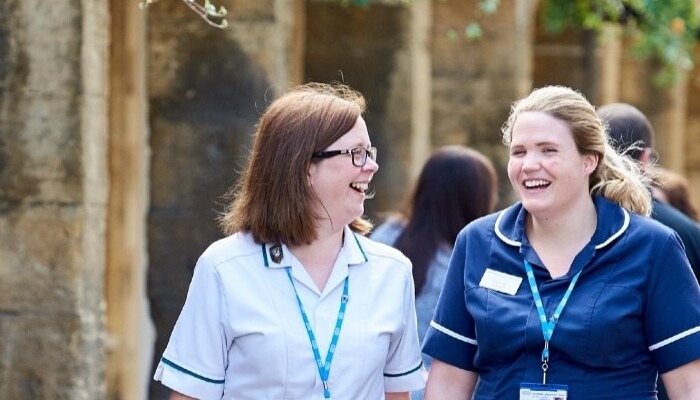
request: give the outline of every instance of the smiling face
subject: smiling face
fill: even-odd
[[[334,230],[339,230],[364,213],[364,202],[369,183],[374,175],[378,170],[378,164],[368,156],[365,165],[361,167],[353,166],[351,154],[342,154],[333,157],[322,159],[310,165],[309,172],[309,180],[320,202],[318,214],[330,219],[329,225]],[[342,150],[351,149],[357,147],[370,148],[371,144],[367,128],[363,118],[359,117],[353,127],[323,151]]]
[[[569,126],[563,121],[543,112],[528,111],[520,114],[513,125],[508,166],[508,176],[524,207],[533,215],[569,210],[582,199],[590,199],[589,188],[589,177],[597,165],[597,156],[590,154],[580,154],[576,146]]]

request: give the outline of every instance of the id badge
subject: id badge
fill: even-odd
[[[521,383],[519,400],[567,400],[567,396],[568,386],[566,385],[542,384],[530,383]]]

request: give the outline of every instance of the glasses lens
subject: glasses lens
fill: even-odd
[[[371,159],[376,162],[377,158],[377,149],[376,147],[372,147],[368,150],[368,154]]]
[[[351,149],[351,152],[353,165],[360,167],[365,165],[367,156],[367,152],[366,149],[359,147]]]

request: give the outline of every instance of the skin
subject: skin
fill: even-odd
[[[579,153],[569,127],[566,123],[545,113],[539,112],[525,112],[514,123],[508,167],[508,175],[512,185],[528,214],[526,229],[528,238],[553,278],[561,276],[567,273],[574,258],[589,241],[595,231],[598,217],[588,188],[590,175],[594,170],[598,161],[596,155]]]
[[[669,399],[676,400],[693,400],[700,399],[700,360],[696,360],[661,375],[662,380],[666,389]]]
[[[326,223],[319,227],[320,235],[342,232],[343,228],[353,220],[364,213],[364,201],[366,197],[364,192],[355,190],[350,184],[368,184],[379,167],[377,163],[369,158],[363,167],[353,166],[350,154],[324,159],[317,163],[310,164],[309,173],[309,180],[330,218]],[[355,125],[344,135],[324,150],[341,150],[359,147],[367,148],[372,147],[365,121],[360,116]],[[327,214],[321,208],[321,215]]]
[[[553,277],[565,274],[573,258],[588,241],[595,229],[595,209],[588,191],[588,179],[598,162],[596,155],[582,155],[577,150],[569,129],[565,123],[544,113],[528,112],[522,114],[514,124],[508,168],[508,175],[513,187],[530,215],[526,228],[528,236]],[[477,372],[464,370],[433,359],[427,382],[425,400],[456,400],[471,399],[478,379]],[[700,359],[665,373],[661,376],[670,399],[676,400],[700,399]],[[553,269],[547,265],[567,265],[563,270]],[[527,188],[533,182],[546,184],[533,188]]]
[[[379,165],[368,157],[366,164],[361,167],[354,166],[348,153],[325,159],[310,165],[308,178],[319,199],[318,214],[328,216],[317,224],[318,237],[316,241],[306,246],[289,247],[291,251],[300,261],[318,288],[322,291],[332,270],[333,265],[342,245],[344,227],[364,213],[365,189],[378,169]],[[365,121],[360,117],[350,130],[325,150],[340,150],[358,147],[370,148],[371,144]]]
[[[317,239],[309,245],[289,248],[300,261],[320,290],[324,288],[342,244],[343,228],[364,212],[365,189],[380,166],[375,161],[368,157],[366,164],[361,167],[354,166],[349,155],[339,155],[321,161],[310,166],[308,178],[320,201],[320,213],[329,217],[322,221],[317,228],[319,234]],[[370,148],[371,144],[365,122],[361,116],[350,130],[325,150],[339,150],[357,147]],[[410,400],[409,392],[385,393],[386,400]],[[194,398],[173,391],[169,400],[189,400]],[[355,187],[360,184],[360,191]]]
[[[461,369],[442,362],[433,358],[428,376],[424,398],[426,400],[458,400],[471,399],[478,379],[478,374],[474,372]]]
[[[597,157],[591,154],[580,154],[566,123],[545,113],[537,112],[525,112],[514,123],[508,166],[508,175],[512,185],[524,206],[535,219],[545,222],[569,217],[570,213],[580,213],[580,206],[587,210],[593,204],[588,191],[589,177],[597,163]],[[529,187],[537,183],[546,183],[546,185],[535,187]]]

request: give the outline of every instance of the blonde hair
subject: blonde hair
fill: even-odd
[[[579,92],[565,86],[547,86],[534,90],[526,97],[513,103],[509,117],[502,127],[503,143],[509,147],[511,143],[513,126],[520,115],[525,112],[544,112],[568,124],[579,154],[595,154],[598,158],[598,164],[589,177],[589,191],[591,195],[599,194],[630,211],[647,216],[651,213],[651,196],[647,186],[647,179],[636,162],[627,156],[619,154],[610,144],[605,126],[597,114],[592,104]]]

